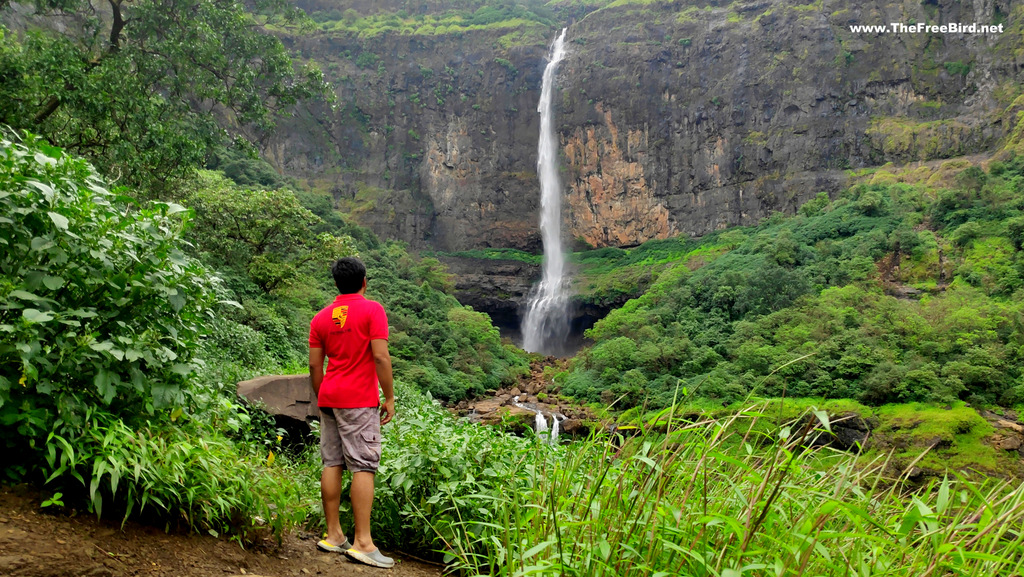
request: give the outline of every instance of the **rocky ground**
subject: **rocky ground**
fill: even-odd
[[[128,522],[122,529],[119,523],[96,520],[94,516],[82,513],[72,515],[51,513],[41,508],[39,494],[34,490],[22,487],[0,488],[0,575],[14,577],[69,577],[176,576],[213,577],[243,576],[252,577],[322,575],[349,577],[362,576],[425,577],[441,575],[441,568],[419,562],[396,552],[385,551],[397,560],[395,568],[387,570],[372,568],[357,564],[338,554],[323,554],[315,549],[315,537],[308,534],[288,534],[279,546],[272,538],[254,548],[246,549],[225,539],[204,535],[169,534],[158,528]]]
[[[535,410],[539,410],[544,416],[548,423],[552,422],[556,413],[565,418],[560,420],[560,433],[569,436],[585,436],[596,426],[601,426],[596,416],[586,407],[575,405],[558,395],[558,387],[549,376],[545,376],[545,369],[550,368],[556,371],[564,370],[566,359],[548,357],[542,360],[532,362],[530,374],[521,378],[515,386],[498,390],[486,398],[461,402],[450,409],[454,414],[468,417],[475,421],[492,425],[504,422],[514,431],[521,432],[528,428],[533,428],[535,420]],[[525,405],[528,409],[517,405]]]
[[[932,431],[935,427],[923,427],[930,416],[910,410],[905,416],[880,418],[873,410],[865,409],[867,413],[849,412],[829,415],[832,425],[832,434],[818,437],[811,444],[824,445],[843,451],[878,451],[895,455],[890,465],[894,473],[906,474],[909,481],[920,482],[944,474],[938,464],[949,456],[953,460],[946,465],[960,470],[1005,478],[1024,478],[1024,424],[1015,412],[1008,410],[998,413],[982,409],[969,409],[977,412],[991,428],[979,439],[982,444],[994,448],[1000,457],[997,464],[985,466],[963,455],[964,448],[957,436],[972,432],[958,429]],[[555,413],[565,416],[560,425],[562,437],[582,437],[598,427],[608,427],[613,423],[603,421],[587,407],[579,406],[560,396],[558,386],[551,378],[552,374],[565,369],[566,359],[548,358],[532,362],[529,376],[525,376],[513,387],[500,389],[485,398],[460,402],[449,409],[452,413],[488,425],[501,424],[514,433],[522,434],[535,426],[535,410],[540,410],[550,424]],[[929,452],[936,453],[930,467],[911,458],[905,459],[900,455],[918,455]],[[680,415],[680,419],[694,421],[703,418],[699,413]],[[976,421],[969,429],[980,430]]]

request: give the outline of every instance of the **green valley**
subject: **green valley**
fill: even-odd
[[[71,526],[87,512],[124,534],[155,527],[169,542],[184,534],[281,559],[281,574],[303,574],[326,523],[320,492],[319,422],[286,429],[270,407],[239,396],[237,383],[263,375],[305,375],[311,318],[336,295],[329,266],[340,257],[357,256],[367,264],[367,296],[386,308],[398,413],[384,428],[371,528],[382,550],[404,557],[393,574],[640,576],[849,575],[1020,575],[1024,568],[1024,75],[1020,66],[1024,8],[1004,0],[737,1],[725,0],[345,0],[0,2],[0,501],[17,497],[49,522]],[[550,82],[559,213],[567,275],[565,358],[525,351],[520,329],[551,253],[539,228],[537,99]],[[0,519],[1,574],[40,576],[78,569],[28,549],[20,511]],[[1006,25],[1001,37],[856,34],[850,24],[975,19]],[[169,574],[189,568],[158,567],[140,548],[129,554],[99,549],[105,575],[138,574],[129,561]],[[546,82],[546,46],[565,27],[565,61]],[[316,564],[349,575],[342,557],[324,554]],[[352,507],[342,500],[342,525],[353,526]],[[548,427],[571,421],[558,438]]]

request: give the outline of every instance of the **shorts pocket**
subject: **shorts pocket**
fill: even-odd
[[[365,442],[369,444],[380,444],[381,439],[380,437],[380,433],[376,431],[361,431],[359,435],[361,439]]]

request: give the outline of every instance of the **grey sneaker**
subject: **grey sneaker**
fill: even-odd
[[[350,548],[345,552],[349,557],[354,560],[362,563],[368,565],[381,568],[390,568],[394,566],[394,560],[381,554],[380,549],[375,549],[371,552],[365,553],[359,551],[354,548]]]

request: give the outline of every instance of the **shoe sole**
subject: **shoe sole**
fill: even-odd
[[[353,548],[346,551],[346,554],[352,559],[367,565],[380,568],[391,568],[395,565],[393,560],[388,563],[378,561],[367,554],[359,551]],[[379,549],[377,551],[379,555]]]
[[[322,540],[316,544],[316,548],[322,552],[331,553],[345,554],[347,550],[351,545],[347,539],[340,545],[331,545],[324,540]]]

